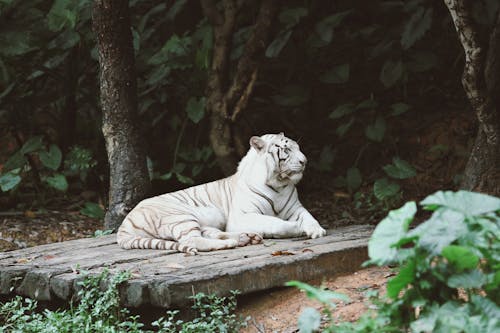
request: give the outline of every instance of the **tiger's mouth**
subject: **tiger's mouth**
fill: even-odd
[[[290,179],[295,176],[300,176],[303,174],[304,170],[304,168],[300,168],[302,169],[295,169],[297,170],[292,169],[282,170],[279,172],[279,179],[281,180],[285,180]]]

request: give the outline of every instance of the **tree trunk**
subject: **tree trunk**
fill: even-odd
[[[257,76],[258,69],[269,41],[272,24],[278,8],[277,0],[262,0],[252,34],[245,46],[243,54],[239,60],[233,78],[229,79],[229,56],[237,15],[243,4],[243,0],[222,0],[222,6],[223,12],[219,12],[213,0],[201,0],[203,10],[214,29],[214,47],[212,61],[206,91],[207,100],[206,107],[211,118],[209,135],[211,144],[221,170],[227,175],[234,173],[239,157],[235,145],[235,123],[241,111],[245,109],[253,89]]]
[[[467,190],[471,190],[500,196],[500,120],[498,114],[500,107],[500,12],[499,12],[494,26],[491,32],[488,45],[481,45],[478,30],[475,26],[472,17],[472,2],[468,0],[445,0],[451,15],[461,43],[465,53],[465,63],[462,81],[465,91],[478,120],[478,132],[465,170],[461,187]]]
[[[128,212],[141,200],[146,197],[150,189],[150,182],[146,162],[146,157],[138,127],[137,114],[137,103],[136,76],[134,66],[134,55],[130,25],[128,1],[120,0],[94,0],[92,19],[93,29],[96,35],[99,56],[100,74],[100,93],[103,118],[102,129],[106,145],[110,170],[109,205],[105,218],[105,228],[116,230]]]

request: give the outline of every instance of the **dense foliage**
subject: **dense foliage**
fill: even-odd
[[[366,264],[385,265],[398,265],[398,274],[387,282],[387,297],[372,294],[376,312],[366,314],[358,322],[337,324],[333,323],[331,315],[334,306],[332,299],[346,300],[341,295],[297,282],[288,283],[305,291],[308,296],[321,302],[329,320],[323,332],[404,332],[408,330],[412,332],[498,332],[500,328],[500,241],[500,199],[482,194],[462,191],[456,192],[440,191],[424,199],[420,204],[427,210],[432,211],[432,217],[412,229],[408,229],[417,211],[415,202],[409,202],[399,209],[393,211],[378,225],[369,242],[368,250],[370,259]],[[299,326],[301,332],[312,332],[321,328],[321,315],[315,310],[309,307],[300,315]]]
[[[144,329],[144,324],[139,321],[140,317],[131,315],[129,310],[120,306],[119,299],[118,286],[130,277],[129,273],[123,272],[110,276],[109,271],[105,271],[98,276],[87,276],[79,283],[80,288],[77,294],[79,301],[67,310],[60,310],[54,311],[46,309],[41,313],[37,308],[37,302],[30,299],[24,299],[20,296],[16,296],[13,300],[0,305],[0,331],[16,333],[71,333],[76,332],[93,333],[122,332],[139,333],[154,332]],[[192,297],[194,303],[193,308],[197,317],[191,321],[176,320],[177,311],[168,311],[165,317],[160,318],[152,323],[155,332],[164,333],[183,333],[238,332],[247,322],[241,318],[237,317],[234,313],[236,306],[235,291],[228,297],[218,297],[214,295],[197,294]],[[101,289],[105,283],[106,290]]]
[[[426,114],[435,112],[435,101],[456,110],[457,95],[465,105],[459,81],[460,66],[446,67],[446,63],[456,63],[460,52],[449,16],[442,2],[418,0],[400,2],[380,0],[375,2],[357,1],[293,1],[282,6],[247,109],[236,126],[243,143],[253,134],[284,130],[292,137],[300,137],[314,169],[319,172],[338,174],[335,185],[354,193],[364,184],[374,184],[368,199],[390,206],[401,197],[401,181],[415,176],[415,170],[399,145],[403,134],[400,130]],[[0,122],[8,151],[2,151],[1,189],[15,195],[25,192],[41,193],[49,188],[62,192],[81,189],[81,177],[67,177],[73,149],[87,152],[85,186],[100,190],[107,187],[106,157],[100,131],[96,47],[90,24],[91,0],[18,1],[0,1],[0,24],[2,31],[0,53]],[[205,91],[209,65],[214,51],[212,30],[197,1],[131,1],[130,3],[138,85],[140,123],[147,143],[151,179],[169,181],[169,187],[220,176],[214,166],[213,152],[207,141],[209,118],[205,111]],[[251,31],[257,8],[249,1],[238,16],[231,47],[231,64],[233,68],[244,51],[244,44]],[[474,3],[475,18],[483,26],[491,24],[498,5],[495,1],[482,0]],[[34,140],[38,143],[38,150],[22,150]],[[434,147],[448,152],[450,147]],[[375,19],[384,17],[383,24]]]

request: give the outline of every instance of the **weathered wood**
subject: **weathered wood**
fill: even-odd
[[[331,230],[326,237],[312,240],[303,238],[280,240],[266,240],[263,244],[190,256],[170,251],[146,250],[124,250],[118,247],[115,241],[115,235],[71,241],[40,246],[0,254],[0,294],[14,293],[46,301],[57,300],[69,301],[78,289],[78,282],[84,277],[84,273],[97,274],[106,268],[113,272],[128,270],[134,276],[120,288],[120,294],[124,305],[135,307],[152,305],[167,308],[185,305],[188,301],[188,296],[198,292],[215,293],[223,296],[236,289],[248,293],[283,285],[288,280],[307,280],[333,274],[356,270],[366,258],[366,245],[372,230],[372,226],[358,225]]]

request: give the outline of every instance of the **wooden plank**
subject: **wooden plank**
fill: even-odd
[[[366,258],[366,245],[373,228],[366,225],[359,225],[330,230],[326,237],[312,240],[303,238],[276,240],[266,240],[263,244],[227,250],[204,253],[194,256],[188,256],[170,251],[146,250],[122,250],[115,242],[115,235],[57,243],[4,253],[0,253],[0,294],[9,294],[13,289],[15,293],[38,299],[49,301],[55,299],[69,300],[78,288],[77,284],[83,277],[82,271],[86,271],[90,274],[96,274],[106,268],[113,272],[126,270],[133,273],[133,278],[121,287],[120,293],[124,304],[133,307],[150,305],[168,308],[186,304],[188,296],[195,292],[214,292],[223,296],[235,288],[246,293],[278,286],[291,279],[306,280],[323,276],[357,269]],[[278,255],[288,253],[293,255]]]

